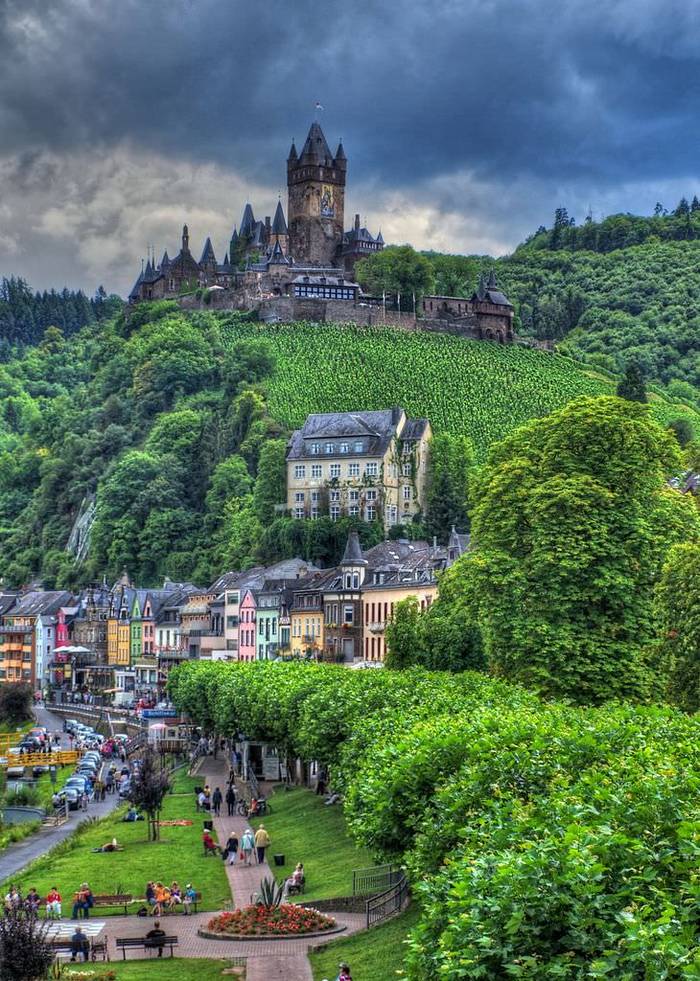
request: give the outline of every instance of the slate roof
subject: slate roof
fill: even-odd
[[[288,229],[283,209],[280,200],[278,202],[272,225],[272,233],[278,235],[288,235]]]
[[[142,269],[130,293],[128,299],[133,300],[138,299],[140,295],[140,288],[143,282],[144,278],[144,273]]]
[[[429,424],[428,418],[418,418],[416,419],[407,419],[400,437],[403,440],[417,440],[422,438]]]
[[[368,565],[367,559],[364,558],[357,531],[353,529],[350,531],[340,566],[346,566]]]
[[[41,614],[54,614],[63,606],[69,605],[74,598],[69,591],[31,591],[18,598],[17,603],[12,611],[11,616],[37,616]]]
[[[341,275],[327,276],[329,275],[299,275],[292,281],[296,285],[307,285],[336,286],[353,289],[360,289],[359,284],[348,279]]]
[[[319,123],[315,120],[311,125],[299,158],[300,164],[311,163],[322,164],[328,166],[332,166],[333,162],[333,157],[323,132]]]
[[[215,253],[214,252],[210,237],[207,237],[200,260],[200,265],[210,262],[216,263]]]
[[[18,594],[14,593],[0,593],[0,618],[8,613],[9,613],[17,600]]]
[[[403,413],[402,409],[395,408],[386,410],[340,413],[309,414],[302,428],[293,432],[288,445],[287,460],[322,458],[326,454],[312,454],[310,448],[311,441],[316,441],[346,438],[362,439],[364,445],[362,454],[353,452],[353,456],[379,456],[384,454],[396,432],[397,425]]]
[[[290,260],[285,256],[278,240],[277,240],[271,254],[269,260],[269,264],[278,265],[288,265]]]
[[[458,533],[453,524],[448,543],[448,550],[453,551],[457,558],[466,552],[469,546],[470,540],[470,535]]]
[[[256,225],[252,207],[249,203],[246,203],[244,209],[239,233],[241,237],[249,237],[253,232]]]

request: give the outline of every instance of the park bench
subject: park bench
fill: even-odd
[[[177,936],[166,936],[159,938],[148,938],[144,936],[143,937],[117,938],[115,942],[117,949],[122,949],[123,959],[126,960],[126,953],[127,949],[141,949],[151,952],[160,948],[170,947],[170,956],[174,957],[174,947],[178,946],[179,941]]]
[[[86,946],[89,961],[95,962],[99,957],[104,961],[109,960],[107,937],[100,939],[93,939],[87,938],[85,946]],[[48,941],[56,957],[61,956],[72,956],[72,943],[70,938],[65,937],[61,938],[53,938]]]
[[[128,914],[128,906],[133,902],[133,898],[132,894],[114,894],[110,895],[107,894],[103,895],[97,895],[93,896],[93,908],[119,906],[123,907],[125,915]]]

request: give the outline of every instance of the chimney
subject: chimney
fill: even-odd
[[[354,227],[356,231],[360,231],[360,217],[359,213],[355,213],[355,220]]]

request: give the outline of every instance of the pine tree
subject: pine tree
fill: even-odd
[[[646,403],[648,400],[643,372],[641,368],[636,362],[632,362],[626,368],[624,377],[618,384],[616,394],[621,398],[631,401]]]

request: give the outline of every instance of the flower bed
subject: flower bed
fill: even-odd
[[[337,927],[334,919],[316,910],[290,904],[283,904],[278,907],[268,907],[261,905],[250,905],[231,912],[223,912],[212,918],[206,928],[214,934],[244,936],[291,936],[322,932]]]

